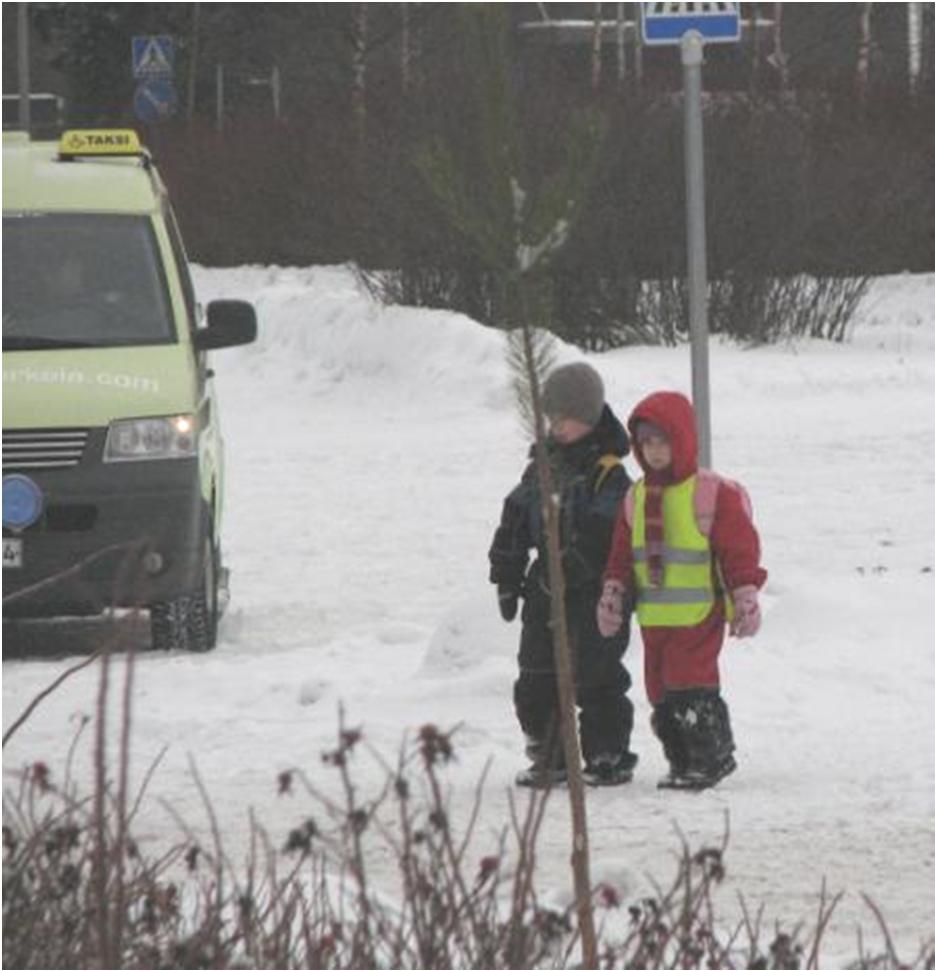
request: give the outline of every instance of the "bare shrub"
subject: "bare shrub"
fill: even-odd
[[[549,791],[532,791],[522,808],[509,796],[509,823],[480,850],[476,844],[486,770],[469,805],[455,808],[443,774],[454,760],[456,731],[425,724],[390,765],[367,744],[362,729],[348,726],[341,711],[335,745],[321,755],[323,765],[335,772],[332,784],[323,789],[298,769],[282,771],[275,781],[281,797],[303,795],[308,802],[280,846],[252,815],[247,859],[231,860],[209,795],[192,761],[191,771],[211,828],[207,843],[176,815],[182,838],[166,850],[145,856],[132,834],[133,821],[160,759],[151,765],[133,799],[126,785],[131,731],[132,651],[128,658],[118,745],[119,769],[115,786],[105,773],[106,703],[110,677],[109,654],[103,653],[97,701],[92,794],[82,795],[71,780],[71,762],[89,719],[77,730],[60,783],[46,763],[37,761],[9,777],[3,796],[3,964],[15,968],[567,968],[580,963],[583,943],[578,901],[561,910],[545,906],[536,886],[537,839],[549,801]],[[819,968],[821,942],[841,895],[830,897],[823,887],[813,928],[762,934],[762,910],[725,930],[717,916],[715,895],[725,876],[726,833],[721,845],[692,851],[684,840],[677,875],[670,887],[624,906],[618,889],[603,883],[588,898],[604,918],[594,940],[595,967],[720,968]],[[911,966],[901,962],[878,905],[864,896],[886,946],[881,953],[866,952],[861,936],[855,968],[935,967],[935,937],[928,940]],[[375,759],[375,767],[355,772],[361,758]]]
[[[866,277],[851,278],[796,276],[776,277],[735,273],[711,284],[709,309],[711,332],[725,334],[738,341],[751,344],[763,344],[791,338],[810,337],[840,342],[844,340],[856,309],[868,290],[870,280]]]
[[[740,343],[751,345],[774,343],[781,340],[808,337],[841,342],[845,339],[857,308],[869,289],[870,278],[813,277],[801,275],[780,277],[732,273],[709,283],[709,329],[712,334],[722,334]],[[640,344],[675,344],[688,337],[688,298],[685,283],[679,279],[644,281],[639,289],[630,318],[621,318],[605,331],[603,348]]]
[[[80,796],[67,778],[60,784],[46,765],[38,762],[22,770],[4,792],[3,963],[16,968],[342,968],[573,967],[580,958],[574,906],[559,911],[543,904],[536,882],[536,842],[549,798],[533,792],[523,808],[510,801],[510,824],[486,846],[477,847],[483,776],[471,804],[459,814],[453,810],[443,775],[455,756],[456,733],[426,724],[390,765],[370,749],[361,730],[340,723],[335,746],[321,756],[336,778],[326,793],[299,770],[281,772],[276,781],[280,794],[308,800],[285,839],[276,840],[253,818],[247,860],[229,859],[207,793],[193,770],[213,831],[206,845],[179,819],[182,837],[169,851],[147,858],[128,832],[133,812],[105,791],[102,841],[92,799]],[[744,911],[739,925],[722,928],[715,898],[726,874],[726,835],[720,845],[694,851],[683,842],[678,872],[670,886],[642,899],[624,901],[615,886],[596,886],[593,905],[604,918],[599,933],[599,967],[720,968],[820,967],[820,945],[839,898],[822,891],[818,912],[809,930],[798,924],[765,933],[761,912]],[[878,907],[866,900],[885,942],[882,953],[862,949],[852,968],[935,967],[935,939],[909,965],[901,962]],[[367,787],[357,778],[361,758],[376,759],[380,770],[366,772]],[[119,868],[116,858],[120,833],[125,832]]]

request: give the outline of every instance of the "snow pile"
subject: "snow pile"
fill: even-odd
[[[468,393],[473,405],[477,394],[502,403],[506,371],[502,334],[452,312],[381,306],[349,267],[316,267],[307,269],[250,267],[232,270],[207,271],[196,267],[196,281],[203,301],[220,295],[251,300],[257,309],[260,326],[257,344],[236,353],[267,374],[287,375],[296,386],[312,380],[318,392],[361,378],[378,387],[390,386],[394,393],[420,398],[437,391],[445,395]]]
[[[508,792],[523,751],[510,700],[519,627],[499,621],[485,557],[503,497],[523,470],[526,443],[512,405],[503,335],[456,314],[377,306],[346,268],[247,268],[197,271],[200,298],[245,297],[256,302],[262,324],[259,345],[212,354],[229,460],[223,549],[232,572],[232,602],[216,653],[204,656],[141,656],[136,679],[134,762],[139,780],[160,749],[168,747],[136,826],[148,846],[177,834],[157,795],[197,828],[205,819],[187,764],[191,752],[215,806],[232,858],[243,848],[251,805],[277,844],[309,811],[301,799],[276,797],[277,772],[299,765],[325,788],[331,779],[319,753],[334,746],[337,706],[391,762],[401,737],[427,722],[458,728],[455,761],[445,772],[455,810],[469,806],[482,768],[491,765],[478,833],[478,853],[490,849],[509,816]],[[720,901],[730,917],[738,891],[752,909],[764,904],[766,924],[814,920],[823,876],[831,891],[847,890],[826,940],[824,967],[857,954],[854,926],[874,927],[858,893],[868,891],[883,909],[901,953],[914,956],[919,937],[935,932],[935,770],[928,750],[935,735],[935,657],[929,604],[935,595],[935,275],[879,279],[861,308],[853,339],[843,345],[806,341],[751,350],[713,341],[711,355],[714,465],[750,488],[769,570],[763,632],[751,643],[728,643],[721,670],[737,736],[739,771],[714,791],[696,795],[661,793],[654,786],[664,767],[643,694],[639,637],[635,630],[628,658],[637,713],[633,744],[642,759],[632,786],[588,793],[593,872],[637,896],[673,873],[678,828],[694,846],[720,842],[729,815],[728,882]],[[88,669],[48,698],[4,750],[7,770],[37,759],[61,766],[80,714],[94,712],[97,681]],[[621,417],[649,390],[692,388],[688,348],[632,348],[591,356]],[[538,852],[541,884],[560,897],[569,890],[568,807],[561,795],[550,804]],[[5,726],[71,662],[69,658],[4,664]],[[362,791],[380,788],[380,769],[362,761]],[[90,748],[82,746],[75,774],[90,777]]]

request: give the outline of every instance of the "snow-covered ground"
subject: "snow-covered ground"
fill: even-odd
[[[484,765],[492,759],[478,835],[479,851],[507,821],[507,791],[523,758],[510,702],[518,626],[501,623],[487,578],[486,552],[501,502],[522,468],[525,444],[511,396],[502,335],[454,314],[377,306],[341,268],[199,270],[200,297],[249,297],[257,305],[262,331],[257,345],[214,354],[230,465],[224,548],[232,574],[232,601],[214,654],[142,655],[137,664],[133,756],[138,780],[159,750],[168,745],[136,829],[149,844],[174,837],[177,828],[160,797],[198,827],[205,819],[188,765],[191,754],[216,808],[231,856],[243,850],[250,806],[277,842],[310,811],[302,796],[277,796],[276,774],[297,765],[327,788],[331,776],[319,754],[334,745],[338,708],[391,761],[404,734],[427,722],[455,726],[457,762],[444,771],[456,807],[468,803]],[[915,956],[920,938],[935,932],[935,655],[935,275],[881,279],[863,304],[852,340],[842,346],[807,341],[753,350],[715,342],[711,354],[715,467],[749,486],[769,568],[763,631],[753,642],[728,642],[721,668],[737,736],[740,770],[714,791],[696,795],[656,791],[664,760],[648,725],[637,632],[628,654],[638,715],[633,745],[642,758],[632,786],[587,793],[594,876],[636,896],[672,876],[679,831],[695,846],[720,841],[729,818],[725,915],[737,912],[736,893],[788,926],[814,918],[823,877],[830,891],[847,891],[826,940],[824,967],[857,954],[856,924],[879,942],[861,890],[881,905],[904,960]],[[3,752],[6,773],[39,758],[60,769],[81,713],[93,713],[98,678],[91,668],[73,678],[43,704]],[[691,389],[688,348],[634,348],[591,357],[621,418],[642,395],[659,388]],[[561,900],[570,894],[567,799],[560,792],[550,803],[539,851],[540,884]],[[6,661],[3,666],[4,727],[75,658]],[[357,764],[364,783],[378,784],[380,773],[362,752]],[[82,743],[76,770],[90,775],[90,744]],[[561,347],[563,360],[581,356],[574,348]]]

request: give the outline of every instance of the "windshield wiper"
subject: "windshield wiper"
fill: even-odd
[[[25,335],[3,336],[2,343],[3,350],[31,350],[87,348],[101,346],[94,342],[84,341],[73,338],[59,338]]]

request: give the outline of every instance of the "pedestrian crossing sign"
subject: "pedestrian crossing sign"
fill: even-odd
[[[648,45],[677,45],[688,31],[695,30],[700,34],[705,42],[734,42],[740,40],[740,3],[720,2],[646,2],[642,4],[643,42]]]
[[[132,55],[133,77],[145,79],[159,77],[168,79],[172,76],[174,68],[174,51],[173,38],[168,35],[147,35],[132,37]]]

